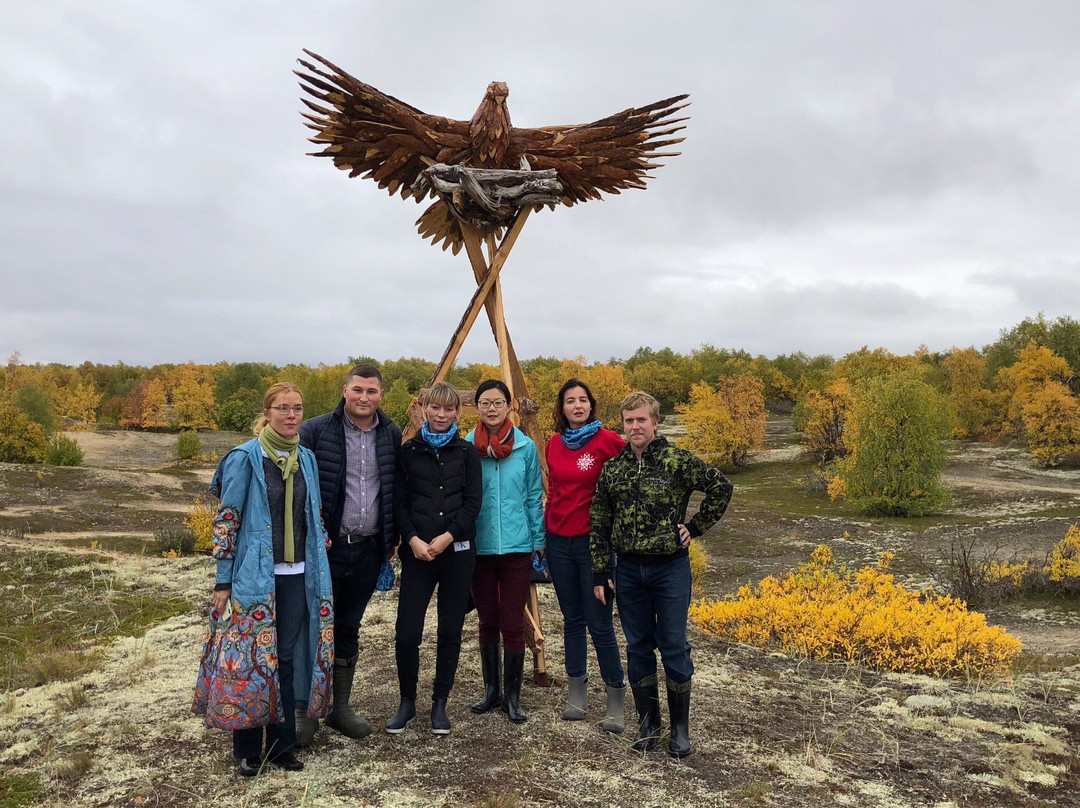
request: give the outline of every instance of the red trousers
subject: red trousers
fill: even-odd
[[[471,590],[479,621],[479,642],[481,646],[498,644],[501,636],[505,651],[524,652],[526,646],[524,636],[524,610],[528,596],[531,578],[531,552],[496,555],[477,555]]]

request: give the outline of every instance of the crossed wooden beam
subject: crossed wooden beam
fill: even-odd
[[[460,222],[464,244],[478,285],[462,317],[429,382],[429,386],[446,379],[465,341],[481,310],[485,309],[498,348],[500,376],[511,392],[512,411],[511,416],[524,432],[538,445],[546,482],[546,466],[542,451],[546,438],[540,433],[535,415],[536,407],[527,405],[528,387],[506,325],[499,275],[531,211],[527,206],[518,211],[501,241],[497,243],[494,234],[483,234],[473,225],[464,221]],[[414,401],[405,439],[416,433],[423,419],[418,404]],[[487,257],[483,254],[486,246]]]
[[[531,211],[531,206],[518,209],[503,238],[497,243],[494,233],[483,234],[476,226],[459,217],[463,240],[473,271],[477,287],[430,381],[428,387],[446,379],[481,309],[485,309],[498,348],[500,376],[511,392],[512,417],[522,430],[536,443],[546,486],[547,468],[543,450],[546,440],[540,433],[535,413],[538,408],[528,400],[528,387],[506,326],[499,275]],[[535,683],[540,686],[550,686],[550,677],[546,670],[545,641],[541,625],[536,584],[531,587],[525,613],[526,641],[533,653]],[[402,440],[408,439],[417,432],[423,419],[419,403],[415,399],[410,407],[410,422]]]

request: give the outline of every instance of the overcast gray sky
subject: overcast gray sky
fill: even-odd
[[[439,358],[475,288],[469,263],[421,240],[412,224],[423,210],[310,156],[293,67],[306,46],[363,80],[430,113],[468,120],[492,79],[508,82],[511,117],[518,126],[582,123],[686,91],[693,101],[682,154],[654,172],[649,188],[532,216],[502,272],[508,326],[520,356],[629,357],[640,344],[686,352],[704,343],[772,356],[795,351],[841,355],[867,344],[900,353],[985,345],[1028,315],[1080,317],[1080,2],[931,2],[825,1],[575,2],[289,1],[40,0],[6,7],[0,48],[0,360],[18,349],[26,362],[340,362],[358,354]],[[465,346],[461,360],[498,362],[490,331],[481,319]]]

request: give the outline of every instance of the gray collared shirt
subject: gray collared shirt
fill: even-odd
[[[355,425],[348,415],[344,414],[346,453],[345,498],[340,531],[342,535],[357,533],[364,535],[375,535],[378,530],[380,513],[379,508],[380,477],[376,447],[377,416],[371,428],[364,430]]]

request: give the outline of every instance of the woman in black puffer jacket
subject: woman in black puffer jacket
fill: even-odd
[[[395,525],[401,538],[401,580],[396,627],[395,649],[401,705],[385,727],[390,734],[402,733],[415,716],[419,665],[419,648],[423,633],[426,610],[437,585],[438,589],[437,610],[438,617],[436,662],[431,711],[431,731],[436,734],[449,734],[451,727],[445,708],[458,666],[462,632],[476,559],[475,524],[482,504],[482,473],[480,459],[472,445],[458,436],[456,423],[461,401],[453,386],[443,382],[433,385],[424,396],[425,422],[419,434],[405,443],[398,452],[394,494]]]

